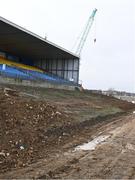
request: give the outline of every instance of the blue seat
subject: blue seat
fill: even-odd
[[[1,63],[0,68],[0,73],[8,77],[17,78],[21,79],[32,80],[33,78],[27,74],[24,73],[20,71],[13,67],[9,66],[6,65],[5,69],[3,69],[3,65]]]
[[[14,78],[18,78],[24,80],[34,80],[51,81],[62,84],[63,82],[63,84],[67,84],[69,85],[73,84],[73,82],[66,80],[63,79],[55,75],[50,75],[52,74],[39,72],[32,70],[27,70],[22,68],[16,67],[14,67],[6,65],[4,69],[3,68],[3,64],[0,64],[0,73],[8,77]]]

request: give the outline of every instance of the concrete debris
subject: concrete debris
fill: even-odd
[[[6,154],[4,152],[0,152],[0,156],[4,156],[5,158]]]
[[[25,149],[24,146],[20,146],[20,150],[24,150]]]

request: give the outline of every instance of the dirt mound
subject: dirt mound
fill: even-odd
[[[9,93],[5,90],[0,93],[0,140],[1,138],[0,145],[0,172],[6,171],[7,169],[25,166],[35,161],[39,158],[43,157],[43,151],[45,155],[46,150],[48,150],[47,146],[49,146],[50,138],[48,142],[48,136],[46,135],[46,131],[57,126],[57,127],[64,124],[71,123],[68,119],[67,115],[60,111],[57,107],[50,104],[46,102],[39,101],[37,102],[33,100],[24,100],[18,96],[18,94],[16,93]],[[58,139],[50,144],[53,150],[53,144],[57,143]]]
[[[27,90],[20,86],[20,89],[13,87],[15,89],[13,91],[11,87],[6,87],[4,90],[0,89],[0,174],[4,172],[8,171],[14,168],[16,169],[27,166],[38,161],[41,159],[45,158],[47,164],[47,159],[54,153],[61,152],[65,148],[69,148],[76,145],[84,140],[89,139],[93,132],[97,130],[101,125],[110,122],[115,121],[115,117],[116,117],[120,114],[135,108],[135,105],[109,97],[84,92],[47,89],[40,89],[28,88]]]

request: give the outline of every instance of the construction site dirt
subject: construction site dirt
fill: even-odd
[[[98,94],[94,94],[89,91],[79,92],[81,91],[72,91],[24,87],[16,86],[2,86],[0,89],[0,178],[54,178],[66,178],[70,179],[87,178],[135,178],[135,162],[134,158],[135,152],[135,145],[134,141],[135,133],[135,114],[133,113],[135,109],[135,104]],[[92,141],[101,136],[105,138],[102,141],[96,140],[97,143],[93,149],[79,149],[78,146]]]

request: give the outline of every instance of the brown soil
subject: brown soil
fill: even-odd
[[[38,89],[35,93],[31,93],[31,96],[24,94],[27,92],[23,89],[21,93],[16,87],[17,90],[3,89],[0,90],[0,158],[0,173],[1,175],[8,171],[15,172],[13,173],[15,176],[17,170],[21,168],[28,167],[32,167],[32,164],[39,162],[39,165],[43,158],[45,160],[44,166],[48,164],[49,161],[52,161],[52,157],[63,153],[81,143],[86,141],[87,139],[91,139],[95,133],[100,132],[102,128],[107,124],[117,122],[117,118],[122,115],[126,112],[130,111],[135,108],[135,105],[122,101],[120,101],[114,98],[100,95],[92,94],[89,92],[85,92],[81,94],[64,91],[49,90],[48,94],[43,96],[43,94]],[[60,92],[62,93],[65,98],[61,97],[58,97]],[[76,159],[72,160],[74,165],[76,163]],[[29,177],[29,173],[28,173],[25,177]],[[39,92],[42,96],[39,97]],[[47,175],[50,177],[53,175]],[[34,98],[36,96],[39,98]],[[77,120],[80,118],[82,120]]]
[[[1,138],[0,145],[0,172],[6,171],[11,168],[16,168],[24,166],[34,162],[39,158],[43,157],[43,154],[47,155],[46,151],[49,151],[50,144],[52,150],[56,144],[58,144],[60,139],[56,139],[58,133],[55,135],[56,137],[51,137],[52,130],[57,127],[66,125],[70,124],[70,120],[66,114],[61,112],[58,108],[44,101],[39,101],[37,102],[33,100],[26,99],[24,100],[18,96],[11,95],[1,92],[0,99],[0,140]]]

